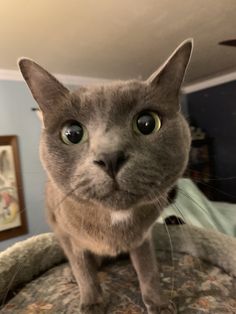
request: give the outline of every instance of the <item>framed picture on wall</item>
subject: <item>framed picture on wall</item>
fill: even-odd
[[[25,205],[24,201],[20,167],[20,162],[19,158],[17,136],[13,135],[7,136],[0,136],[0,241],[21,235],[27,233],[27,225],[26,220]]]

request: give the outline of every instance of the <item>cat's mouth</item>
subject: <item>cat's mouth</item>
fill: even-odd
[[[115,182],[115,183],[110,191],[104,194],[97,197],[97,201],[98,201],[102,203],[111,207],[123,209],[131,207],[137,203],[140,199],[142,197],[138,194],[128,190],[121,188],[117,182]]]
[[[145,197],[144,194],[137,190],[129,189],[124,183],[114,180],[113,181],[103,185],[91,186],[87,191],[83,191],[79,188],[74,189],[74,196],[81,200],[93,201],[97,203],[101,204],[106,207],[117,209],[127,209],[135,205]]]

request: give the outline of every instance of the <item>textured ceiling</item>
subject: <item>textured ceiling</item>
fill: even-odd
[[[65,74],[116,79],[124,79],[134,77],[141,77],[145,78],[155,70],[181,41],[189,37],[193,37],[195,41],[195,48],[186,81],[191,82],[236,70],[236,48],[220,46],[216,44],[220,41],[236,37],[236,0],[124,0],[120,1],[114,0],[28,0],[12,1],[2,0],[0,4],[0,69],[16,69],[16,59],[20,56],[26,56],[36,60],[52,72]]]

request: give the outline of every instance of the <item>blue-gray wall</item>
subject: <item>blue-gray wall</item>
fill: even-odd
[[[0,251],[17,241],[33,235],[48,231],[49,229],[46,223],[44,209],[44,183],[45,179],[44,172],[41,166],[38,155],[40,130],[40,123],[35,113],[30,110],[36,105],[25,83],[18,81],[0,81],[0,135],[17,135],[20,153],[23,186],[26,209],[26,214],[28,222],[29,232],[27,235],[11,239],[4,241],[0,241]]]
[[[19,148],[23,186],[29,232],[26,235],[9,239],[10,240],[0,241],[0,251],[4,249],[18,241],[25,239],[30,236],[50,231],[47,225],[45,216],[44,195],[44,188],[46,177],[41,165],[39,158],[39,142],[41,125],[36,113],[31,110],[32,107],[38,107],[24,81],[8,81],[0,80],[0,135],[17,135]],[[94,78],[79,77],[73,85],[67,85],[69,89],[73,90],[82,85],[88,85],[108,82],[107,80]]]

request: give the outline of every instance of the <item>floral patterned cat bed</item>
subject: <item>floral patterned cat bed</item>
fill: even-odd
[[[154,229],[157,257],[159,261],[163,291],[173,299],[178,309],[178,313],[192,314],[209,313],[219,314],[230,313],[236,313],[236,239],[214,231],[195,228],[186,225],[174,226],[169,226],[169,236],[165,226],[157,224]],[[79,295],[78,285],[69,281],[65,274],[69,271],[69,266],[53,234],[49,233],[33,237],[17,244],[0,254],[0,301],[1,306],[0,313],[8,314],[17,313],[27,314],[46,313],[78,313]],[[128,259],[124,259],[103,266],[99,272],[99,276],[105,296],[107,296],[107,314],[133,314],[146,313],[139,290],[137,277]]]

